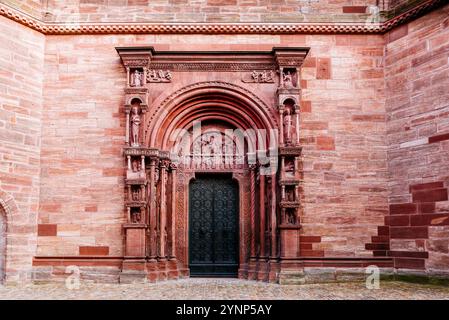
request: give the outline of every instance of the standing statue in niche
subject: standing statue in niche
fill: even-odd
[[[287,224],[294,225],[296,224],[295,212],[293,211],[288,210],[287,212],[286,210],[286,220]]]
[[[139,108],[135,106],[132,108],[131,123],[131,142],[132,146],[139,146],[139,131],[141,122],[141,118],[139,114]]]
[[[130,222],[135,223],[140,223],[141,221],[141,214],[140,209],[136,210],[135,210],[131,212],[131,217],[132,221]]]
[[[142,73],[140,72],[136,69],[132,74],[132,86],[137,87],[141,87],[142,85]]]
[[[294,161],[286,161],[285,168],[285,177],[288,178],[294,178],[295,176],[295,165]]]
[[[138,188],[134,188],[132,192],[132,200],[135,201],[140,201],[140,189]]]
[[[139,172],[140,170],[140,162],[136,159],[135,158],[132,162],[132,171],[135,172]]]
[[[283,80],[284,88],[294,88],[293,81],[293,77],[290,71],[285,72],[287,73],[283,73]]]
[[[292,121],[292,120],[289,108],[288,110],[287,108],[285,113],[286,113],[284,117],[284,140],[286,144],[290,144],[291,142]]]

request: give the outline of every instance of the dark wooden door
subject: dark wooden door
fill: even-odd
[[[190,271],[191,276],[236,276],[238,269],[238,212],[239,204],[237,184],[229,177],[217,175],[218,176],[209,176],[197,177],[190,185],[189,202],[189,249]]]

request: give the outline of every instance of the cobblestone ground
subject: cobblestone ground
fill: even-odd
[[[365,284],[360,282],[324,284],[292,285],[280,285],[236,279],[184,279],[182,280],[130,285],[81,283],[79,290],[69,290],[62,284],[29,285],[21,287],[9,286],[0,286],[0,299],[78,299],[95,300],[110,299],[114,300],[121,299],[131,300],[150,299],[180,299],[184,300],[193,299],[294,299],[437,299],[449,299],[449,287],[437,286],[385,281],[380,283],[380,289],[374,290],[366,289]]]

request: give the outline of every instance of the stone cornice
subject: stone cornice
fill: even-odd
[[[48,23],[37,19],[25,13],[19,11],[5,4],[0,4],[0,15],[22,24],[46,35],[94,34],[140,34],[144,33],[149,34],[155,33],[176,34],[298,34],[305,33],[309,34],[314,33],[384,33],[399,25],[419,16],[436,7],[445,3],[445,0],[428,0],[413,8],[384,22],[376,23],[368,23],[364,22],[356,23],[240,23],[75,23]]]

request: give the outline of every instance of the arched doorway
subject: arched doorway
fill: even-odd
[[[140,48],[116,48],[126,69],[127,80],[125,103],[126,129],[124,153],[126,160],[126,222],[124,226],[125,258],[122,269],[124,280],[130,273],[153,280],[200,274],[211,275],[237,275],[242,278],[276,281],[279,273],[280,258],[296,258],[299,251],[299,174],[301,149],[298,145],[299,99],[299,70],[308,48],[274,48],[269,52],[187,52],[155,51],[152,47]],[[294,103],[285,107],[284,102],[290,98]],[[227,190],[228,199],[219,189]],[[231,254],[225,257],[220,250]],[[227,238],[217,242],[216,237]],[[142,103],[133,104],[136,99]]]
[[[191,276],[237,276],[239,263],[239,237],[238,233],[239,217],[239,200],[237,183],[233,180],[231,174],[199,174],[190,182],[189,193],[189,266]]]

